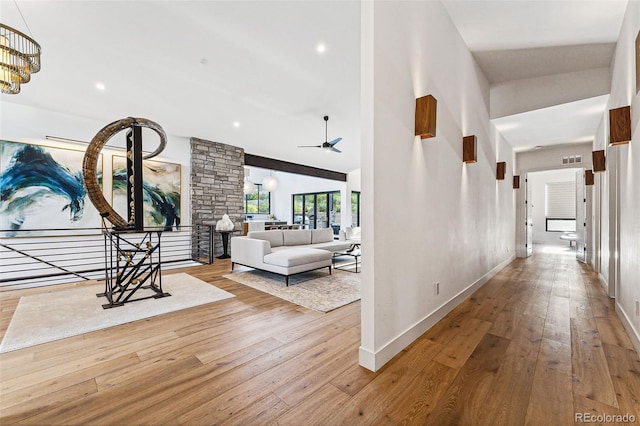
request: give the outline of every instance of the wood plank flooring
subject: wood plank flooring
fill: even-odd
[[[0,424],[71,425],[112,424],[332,425],[570,425],[575,423],[575,413],[640,416],[640,360],[593,272],[570,256],[543,253],[516,260],[375,374],[358,366],[360,301],[326,314],[313,312],[221,277],[230,269],[229,261],[217,261],[215,265],[182,270],[234,294],[238,297],[0,355]],[[0,335],[5,332],[22,291],[0,293]]]

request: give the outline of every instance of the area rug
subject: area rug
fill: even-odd
[[[254,270],[223,275],[228,279],[270,294],[298,305],[321,312],[327,312],[361,299],[360,293],[361,279],[359,274],[334,270],[331,276],[326,269],[291,276],[289,280],[289,286],[287,287],[283,276],[264,271]]]
[[[101,307],[108,301],[103,297],[96,297],[97,293],[104,292],[104,284],[87,286],[21,297],[0,347],[0,353],[12,351],[138,320],[162,314],[235,297],[234,295],[185,273],[162,275],[162,288],[172,296],[156,299],[148,299],[128,303],[123,306],[107,309]],[[138,298],[152,294],[151,290],[140,289],[132,298]]]

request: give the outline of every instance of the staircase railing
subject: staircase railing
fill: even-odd
[[[35,230],[0,230],[0,291],[53,285],[88,280],[103,280],[105,275],[105,241],[101,228],[84,228],[80,229],[61,229],[37,230],[37,236],[33,236]],[[212,225],[181,226],[175,230],[162,232],[162,269],[200,264],[212,264],[214,259],[214,230]]]

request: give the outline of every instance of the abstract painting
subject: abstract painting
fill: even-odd
[[[171,163],[149,160],[143,160],[143,194],[144,228],[161,227],[165,230],[171,230],[180,225],[181,168],[180,164]],[[112,205],[115,211],[123,217],[128,217],[127,209],[126,158],[122,156],[112,156],[113,180],[113,200]]]
[[[82,166],[84,151],[44,146],[0,140],[0,236],[5,237],[50,235],[45,230],[57,229],[70,230],[69,234],[78,234],[95,233],[101,227],[101,217],[88,199],[82,177]],[[98,161],[98,175],[102,174],[102,161]]]

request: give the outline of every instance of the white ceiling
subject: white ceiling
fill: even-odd
[[[457,28],[490,82],[495,83],[607,67],[611,64],[628,0],[510,0],[504,1],[472,0],[468,1],[445,1],[445,6]],[[523,151],[542,146],[592,141],[607,103],[608,95],[592,98],[491,120],[516,151]]]
[[[360,54],[360,6],[358,2],[224,1],[55,1],[22,1],[18,3],[35,38],[42,46],[42,70],[16,95],[2,95],[3,100],[93,118],[105,123],[129,116],[144,117],[159,122],[170,135],[201,138],[243,147],[248,153],[346,172],[359,168]],[[337,146],[344,154],[329,154],[319,149],[297,149],[298,145],[320,144],[325,141],[324,114],[329,116],[328,138],[344,138]],[[20,29],[25,28],[12,1],[1,1],[0,8],[2,22]],[[326,52],[321,55],[315,50],[318,43],[326,45]],[[96,90],[97,81],[107,86],[103,92]]]
[[[509,141],[515,151],[524,151],[538,147],[574,143],[591,142],[599,124],[602,113],[606,106],[609,95],[601,96],[513,115],[492,120],[503,136]]]
[[[147,117],[161,124],[170,135],[198,137],[243,147],[249,153],[345,172],[360,168],[360,3],[355,1],[48,1],[18,1],[35,39],[42,44],[42,71],[34,76],[19,95],[2,95],[3,100],[96,119],[105,124],[127,116]],[[445,7],[491,82],[609,65],[627,0],[575,1],[512,0],[508,1],[445,1]],[[527,129],[536,146],[550,144],[559,137],[534,124],[544,119],[537,115],[520,114],[510,117],[513,129]],[[330,115],[328,138],[344,137],[338,145],[344,154],[336,155],[313,149],[297,149],[297,145],[319,144],[325,140],[323,115]],[[0,19],[4,24],[25,29],[12,1],[0,1]],[[564,129],[563,141],[588,138],[584,120],[576,120],[573,129]],[[325,54],[315,52],[318,42],[327,45]],[[521,137],[504,130],[506,138],[519,149],[510,139]],[[94,88],[97,81],[107,86],[103,92]],[[565,105],[564,114],[572,115],[574,110]],[[495,123],[505,128],[506,117]]]

